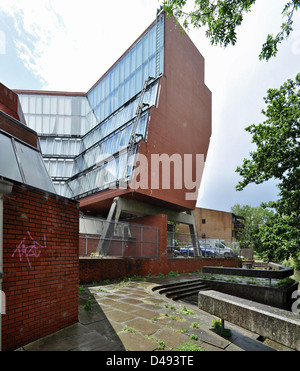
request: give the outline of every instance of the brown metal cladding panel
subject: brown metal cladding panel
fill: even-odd
[[[0,115],[0,129],[31,145],[37,148],[38,144],[37,133],[26,126],[26,124],[22,109],[17,95],[13,91],[9,89],[4,85],[0,83],[0,111],[4,113]]]
[[[165,28],[165,74],[160,80],[160,90],[158,106],[151,109],[146,143],[141,142],[139,152],[146,155],[149,163],[152,154],[161,154],[165,153],[169,155],[178,154],[183,158],[184,154],[203,154],[206,159],[211,133],[211,93],[204,83],[204,59],[187,35],[180,32],[179,26],[175,27],[174,19],[166,19]],[[186,200],[186,193],[191,191],[184,188],[182,190],[172,189],[172,184],[170,189],[156,189],[140,190],[139,192],[180,206],[184,209],[195,209],[196,200]],[[195,157],[193,160],[193,175],[195,180],[196,168]],[[148,174],[151,175],[151,169]],[[159,174],[161,180],[162,174]]]

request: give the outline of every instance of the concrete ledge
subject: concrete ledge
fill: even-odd
[[[198,307],[200,309],[243,328],[275,341],[293,349],[300,350],[300,315],[287,311],[233,296],[211,290],[203,292],[199,292],[198,297]]]
[[[281,269],[277,268],[274,270],[247,269],[241,268],[236,268],[214,267],[210,267],[206,266],[202,268],[202,272],[205,273],[215,274],[232,275],[242,276],[255,277],[274,279],[278,279],[280,280],[292,276],[294,272],[293,268],[290,268],[281,266],[280,265]],[[272,266],[275,268],[275,265]]]

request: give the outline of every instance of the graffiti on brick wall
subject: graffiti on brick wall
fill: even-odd
[[[30,268],[32,268],[31,261],[29,260],[33,258],[36,259],[40,257],[42,250],[46,250],[46,237],[44,234],[44,244],[42,244],[38,242],[32,237],[30,232],[28,230],[27,232],[28,236],[24,237],[17,247],[12,255],[12,257],[18,256],[21,263],[24,257],[25,257]]]

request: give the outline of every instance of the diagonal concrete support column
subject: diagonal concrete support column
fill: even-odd
[[[169,221],[185,224],[189,225],[192,241],[195,248],[195,256],[201,256],[201,253],[194,214],[192,210],[190,213],[178,212],[166,208],[157,206],[135,200],[119,197],[115,198],[111,207],[103,233],[96,252],[98,254],[102,254],[106,255],[108,251],[112,234],[113,233],[114,223],[118,221],[122,212],[124,212],[139,216],[148,216],[162,214],[167,215]]]
[[[119,198],[117,196],[113,201],[106,221],[104,224],[103,232],[100,239],[96,252],[97,255],[104,254],[102,255],[107,255],[110,245],[112,235],[113,237],[115,223],[118,221],[121,213],[120,207],[118,207],[118,202]]]

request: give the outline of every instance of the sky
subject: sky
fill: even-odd
[[[0,0],[0,81],[10,89],[82,91],[87,92],[92,86],[155,19],[156,11],[160,4],[158,0],[84,0]],[[294,15],[294,30],[289,39],[280,45],[277,57],[267,61],[260,61],[258,57],[268,34],[275,34],[279,31],[282,20],[281,12],[287,0],[258,0],[237,31],[238,39],[236,45],[225,48],[212,46],[205,36],[205,30],[191,29],[187,33],[205,59],[205,83],[212,93],[212,135],[197,203],[197,207],[226,211],[236,204],[255,206],[276,199],[278,192],[275,179],[260,185],[250,184],[242,191],[236,192],[235,187],[241,179],[235,170],[255,149],[251,136],[245,129],[249,125],[264,122],[264,117],[260,111],[265,108],[264,99],[269,88],[278,88],[288,79],[294,79],[299,71],[300,63],[300,11]]]

